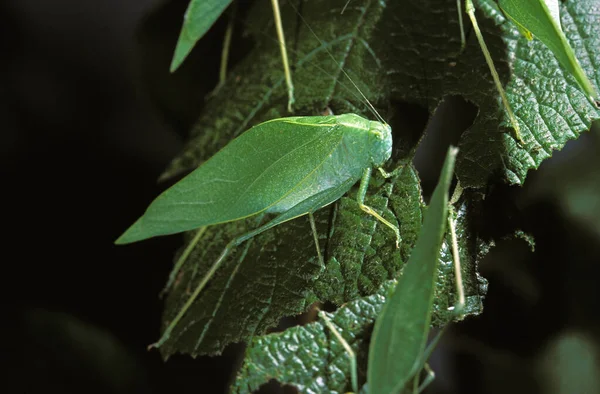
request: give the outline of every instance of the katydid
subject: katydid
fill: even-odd
[[[387,220],[364,202],[373,167],[378,168],[384,176],[391,176],[381,168],[391,156],[392,146],[391,129],[368,102],[379,121],[371,121],[354,114],[280,118],[261,123],[242,134],[187,176],[157,197],[138,220],[117,239],[116,244],[130,243],[153,237],[200,229],[177,263],[163,292],[168,290],[185,259],[207,226],[244,219],[264,213],[277,214],[271,221],[230,241],[157,342],[149,347],[159,347],[167,341],[173,330],[228,255],[236,246],[273,227],[303,215],[309,216],[319,261],[324,267],[312,214],[317,210],[336,201],[360,180],[357,201],[361,209],[393,230],[398,248],[402,239],[398,227]]]
[[[378,121],[370,121],[353,113],[333,116],[294,117],[276,119],[259,124],[241,135],[187,176],[157,197],[142,216],[117,240],[116,244],[125,244],[163,235],[173,234],[216,224],[239,220],[263,213],[279,214],[269,222],[232,240],[200,282],[186,303],[164,332],[161,338],[154,346],[161,346],[169,337],[171,332],[233,248],[253,237],[284,222],[306,214],[312,219],[313,212],[339,199],[360,179],[357,202],[363,211],[373,216],[395,232],[397,247],[401,240],[399,229],[364,203],[373,166],[380,169],[391,156],[392,138],[390,126]],[[321,265],[320,247],[316,245]]]

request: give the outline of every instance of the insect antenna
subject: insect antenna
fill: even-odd
[[[338,62],[322,40],[318,36],[302,15],[299,12],[295,6],[291,2],[289,4],[295,11],[300,18],[315,38],[323,47],[335,63],[339,66],[341,71],[350,82],[362,98],[362,99],[367,105],[369,109],[377,119],[379,121],[387,125],[387,123],[360,89],[350,76]]]

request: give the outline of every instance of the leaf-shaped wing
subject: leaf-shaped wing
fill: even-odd
[[[268,210],[282,199],[326,160],[341,142],[344,131],[335,121],[335,117],[296,118],[293,123],[288,119],[277,119],[259,124],[237,138],[191,173],[157,197],[142,216],[118,239],[116,243],[128,243],[156,236],[181,232],[209,225],[242,219]]]

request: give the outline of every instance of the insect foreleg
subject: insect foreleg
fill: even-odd
[[[397,176],[404,168],[404,166],[401,166],[397,168],[390,172],[385,171],[383,168],[379,167],[378,170],[383,177],[387,179]]]
[[[371,215],[394,231],[396,238],[396,247],[399,247],[401,241],[401,237],[400,233],[399,228],[391,223],[385,219],[372,208],[364,204],[364,201],[371,176],[372,172],[371,168],[366,168],[360,183],[357,199],[360,208],[365,212]]]

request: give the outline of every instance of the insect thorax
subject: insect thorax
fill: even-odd
[[[355,114],[345,114],[337,116],[337,121],[349,130],[344,136],[348,145],[354,148],[357,157],[368,157],[370,167],[380,167],[391,157],[392,147],[392,141],[391,126],[378,121],[371,121]]]

